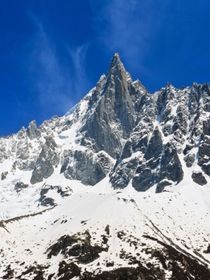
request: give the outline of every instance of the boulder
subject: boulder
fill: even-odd
[[[203,172],[193,172],[192,174],[192,178],[194,182],[202,186],[208,183],[207,182],[207,181],[202,173]]]

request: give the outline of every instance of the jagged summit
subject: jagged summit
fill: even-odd
[[[128,80],[132,81],[131,76],[126,70],[122,61],[121,60],[119,53],[115,53],[112,59],[107,75],[107,80],[109,81],[111,79],[117,80],[115,79],[124,80]]]
[[[115,52],[113,56],[113,59],[115,59],[119,61],[120,61],[120,56],[119,52]]]
[[[120,56],[118,52],[114,53],[112,60],[111,65],[115,65],[121,63],[122,63],[121,60]]]
[[[97,151],[104,150],[115,159],[120,153],[124,139],[126,139],[134,127],[137,116],[136,117],[135,106],[136,102],[140,97],[139,87],[134,86],[131,79],[128,79],[128,76],[120,59],[118,54],[116,54],[113,59],[107,77],[101,90],[101,96],[98,101],[97,105],[94,109],[94,111],[86,120],[82,130],[85,134],[85,139],[89,138],[89,142]]]
[[[124,70],[125,72],[125,69],[120,57],[119,53],[115,53],[111,61],[110,68],[109,67],[109,72],[110,72],[114,73],[112,72],[119,70],[117,71]]]

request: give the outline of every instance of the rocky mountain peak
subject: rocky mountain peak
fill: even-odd
[[[123,63],[121,59],[119,54],[117,53],[115,53],[111,61],[111,62],[107,75],[107,82],[110,83],[117,83],[117,81],[121,81],[125,84],[127,83],[131,83],[132,81],[131,75],[127,72]],[[118,93],[117,91],[116,93]]]
[[[41,134],[38,128],[37,127],[36,121],[34,120],[30,122],[28,127],[27,129],[27,133],[30,139],[33,139],[41,136]]]
[[[115,159],[118,156],[122,148],[123,140],[127,138],[134,127],[136,119],[136,113],[135,104],[140,95],[137,87],[132,84],[132,80],[126,71],[124,66],[120,59],[119,54],[115,54],[113,58],[107,75],[106,82],[101,90],[101,96],[94,111],[86,121],[82,130],[85,131],[85,139],[89,138],[92,145],[98,151],[103,150]]]
[[[123,73],[127,73],[126,72],[125,68],[118,53],[115,53],[112,59],[108,73],[108,77],[110,75],[119,75]]]

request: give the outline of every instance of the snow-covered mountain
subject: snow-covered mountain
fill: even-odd
[[[75,107],[62,117],[55,117],[38,127],[34,121],[30,123],[27,129],[23,128],[17,133],[6,138],[0,138],[0,245],[0,279],[60,279],[133,279],[148,280],[153,279],[210,280],[210,108],[210,86],[197,84],[181,89],[168,85],[151,95],[139,81],[134,81],[124,67],[117,53],[113,58],[107,75],[102,75],[97,84]]]

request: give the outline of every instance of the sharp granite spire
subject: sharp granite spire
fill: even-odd
[[[90,139],[91,143],[99,150],[104,150],[111,156],[115,158],[118,156],[122,147],[123,139],[127,138],[127,137],[134,127],[136,118],[135,107],[136,100],[141,97],[132,83],[132,80],[126,71],[124,66],[120,59],[119,54],[115,53],[110,66],[100,100],[99,100],[94,112],[87,121],[83,128],[86,132],[85,137]]]
[[[109,80],[112,76],[112,78],[114,77],[121,80],[125,79],[126,80],[128,79],[128,75],[130,79],[130,77],[127,72],[122,61],[121,62],[120,55],[117,53],[115,53],[111,61],[111,63],[108,71],[107,78],[108,76],[107,80]]]
[[[125,70],[124,66],[121,60],[119,53],[115,53],[113,56],[110,67],[110,71],[115,69],[119,70],[123,68],[123,70]]]

